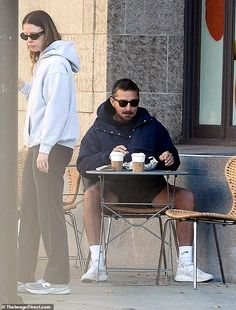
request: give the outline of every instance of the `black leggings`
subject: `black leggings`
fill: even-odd
[[[69,283],[69,260],[67,234],[63,206],[63,194],[64,180],[63,178],[65,170],[72,156],[73,150],[70,148],[56,144],[52,149],[49,156],[49,173],[41,173],[36,166],[36,161],[39,150],[39,146],[30,148],[25,163],[22,184],[22,197],[20,215],[20,224],[18,254],[18,281],[25,282],[35,282],[34,276],[37,264],[40,236],[41,234],[48,261],[43,279],[51,283],[64,284]]]

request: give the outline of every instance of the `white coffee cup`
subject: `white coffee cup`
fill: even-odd
[[[133,153],[131,154],[132,160],[132,168],[134,172],[140,172],[144,171],[145,155],[144,153]]]
[[[123,160],[125,155],[123,153],[119,152],[116,152],[114,151],[110,153],[111,163],[112,168],[117,171],[121,171],[123,167]]]

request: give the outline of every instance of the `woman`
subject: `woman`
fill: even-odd
[[[20,35],[22,39],[26,41],[32,63],[32,71],[33,75],[31,85],[19,79],[19,89],[26,97],[28,101],[28,107],[25,124],[24,135],[25,143],[29,149],[24,169],[19,238],[18,269],[18,292],[28,292],[38,294],[69,294],[70,290],[68,286],[69,278],[69,261],[67,237],[63,207],[63,201],[62,197],[64,184],[63,177],[66,167],[70,161],[78,135],[78,124],[76,108],[75,89],[73,72],[79,72],[79,60],[72,42],[62,41],[54,23],[51,18],[46,12],[40,10],[31,12],[24,17],[22,24],[23,31]],[[35,283],[34,275],[36,269],[40,235],[43,241],[48,261],[43,278]]]

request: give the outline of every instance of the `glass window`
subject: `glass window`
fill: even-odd
[[[232,125],[236,125],[236,24],[235,22],[234,40],[234,78],[233,85],[234,85],[233,89],[233,93],[232,112],[233,110],[232,117]],[[236,19],[236,5],[235,7],[235,21]]]
[[[194,0],[185,0],[187,14],[185,16],[185,53],[186,57],[185,64],[184,95],[184,140],[187,143],[200,143],[212,145],[216,144],[229,145],[236,144],[236,0],[202,0],[198,1]]]
[[[202,0],[201,29],[201,44],[200,57],[201,61],[200,70],[200,88],[199,123],[201,125],[221,125],[221,115],[222,107],[221,103],[222,99],[222,78],[223,56],[223,42],[224,20],[224,7],[222,12],[222,8],[218,6],[209,5],[207,1]]]

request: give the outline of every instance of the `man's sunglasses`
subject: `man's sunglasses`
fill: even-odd
[[[26,41],[27,41],[29,37],[31,40],[36,40],[45,32],[43,31],[42,31],[38,33],[33,33],[29,35],[28,35],[23,32],[20,34],[21,39],[22,39]]]
[[[133,99],[129,101],[120,99],[115,99],[117,98],[112,97],[114,100],[118,102],[120,107],[125,107],[129,104],[127,103],[130,103],[130,106],[133,107],[137,107],[139,103],[139,98],[137,99]]]

